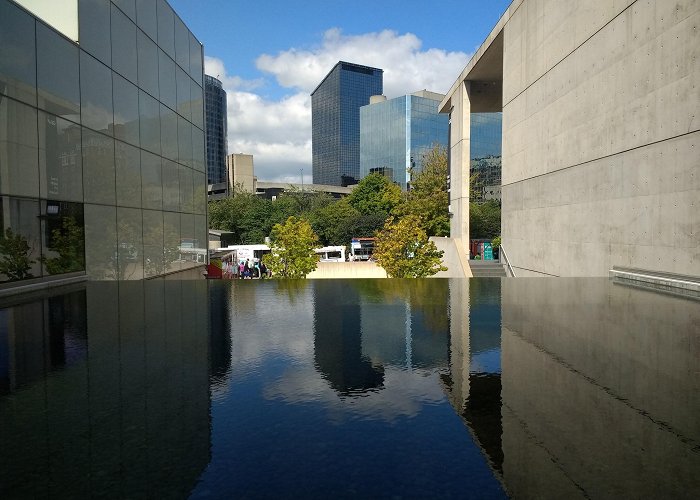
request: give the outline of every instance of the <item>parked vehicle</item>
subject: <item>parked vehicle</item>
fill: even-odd
[[[349,261],[367,261],[372,259],[376,238],[354,238],[351,240],[350,255]]]

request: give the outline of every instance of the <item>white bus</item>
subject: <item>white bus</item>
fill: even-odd
[[[346,252],[346,248],[343,246],[326,246],[328,247],[317,248],[314,250],[320,257],[320,262],[345,262],[346,258],[345,256]]]

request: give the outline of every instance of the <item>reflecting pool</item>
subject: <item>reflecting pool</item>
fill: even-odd
[[[700,484],[700,300],[631,287],[604,279],[480,279],[462,280],[165,281],[88,283],[59,291],[0,302],[0,497],[339,498],[596,498],[607,497],[698,498]]]

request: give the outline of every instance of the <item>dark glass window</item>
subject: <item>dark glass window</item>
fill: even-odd
[[[23,196],[38,197],[39,193],[39,173],[37,151],[38,147],[37,128],[37,109],[11,99],[3,98],[3,102],[0,106],[0,193]]]
[[[158,49],[155,43],[140,30],[137,37],[138,53],[138,81],[139,87],[147,92],[152,96],[158,98],[159,94],[158,82],[159,78],[158,65]]]
[[[80,109],[79,66],[79,49],[75,44],[67,40],[40,22],[37,25],[37,70],[38,102],[39,108],[79,123]]]
[[[157,40],[158,30],[158,26],[156,6],[156,2],[153,0],[136,0],[136,13],[137,25],[153,40]]]
[[[159,81],[160,101],[172,109],[177,109],[176,79],[176,66],[174,61],[166,54],[161,50],[159,50]]]
[[[83,202],[83,193],[81,133],[81,126],[55,116],[39,111],[39,142],[40,192],[42,198],[49,199]]]
[[[42,201],[41,219],[44,227],[43,261],[45,274],[52,275],[81,271],[85,271],[85,260],[84,247],[85,241],[83,207],[82,203],[74,203],[49,200],[50,201]]]
[[[142,91],[139,91],[139,106],[140,128],[140,139],[141,147],[158,154],[161,154],[160,109],[160,105],[156,99]]]
[[[0,57],[0,93],[20,100],[35,106],[37,102],[36,93],[36,61],[35,38],[35,22],[33,18],[18,8],[11,2],[0,2],[0,47],[2,47],[2,57]]]
[[[122,142],[116,140],[115,147],[116,189],[116,197],[117,205],[132,207],[141,207],[141,196],[142,192],[141,179],[141,171],[140,152],[137,148]]]
[[[87,203],[116,204],[115,181],[114,140],[102,134],[83,128],[82,133],[84,199]]]
[[[175,16],[172,9],[165,0],[157,0],[158,32],[158,44],[171,58],[175,58],[175,23],[174,25]]]
[[[137,29],[135,24],[130,20],[116,7],[112,7],[111,27],[112,49],[112,69],[133,83],[137,83],[137,73],[138,69],[137,60]]]
[[[112,73],[109,68],[82,51],[80,59],[81,91],[81,123],[85,126],[109,135],[113,135],[113,116]]]
[[[110,3],[103,0],[79,0],[79,32],[80,46],[95,57],[107,65],[111,65],[110,12]]]
[[[113,91],[114,113],[114,137],[137,146],[140,145],[139,95],[138,88],[128,81],[115,73],[113,73]]]
[[[0,198],[0,282],[17,281],[41,276],[41,240],[39,210],[39,201],[33,200],[4,196]]]
[[[163,206],[163,186],[161,160],[159,156],[149,153],[145,151],[141,151],[141,174],[142,196],[142,202],[143,208],[162,210]]]

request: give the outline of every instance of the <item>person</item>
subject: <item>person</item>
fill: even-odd
[[[253,273],[255,278],[259,278],[261,277],[259,261],[256,259],[254,262],[254,266]]]
[[[266,266],[264,262],[262,261],[261,260],[260,267],[260,278],[263,279],[267,277],[267,273],[268,271]]]
[[[252,278],[250,259],[246,259],[245,265],[244,268],[244,278],[248,279]]]
[[[238,267],[239,267],[239,279],[244,279],[245,263],[243,260],[241,260]]]

